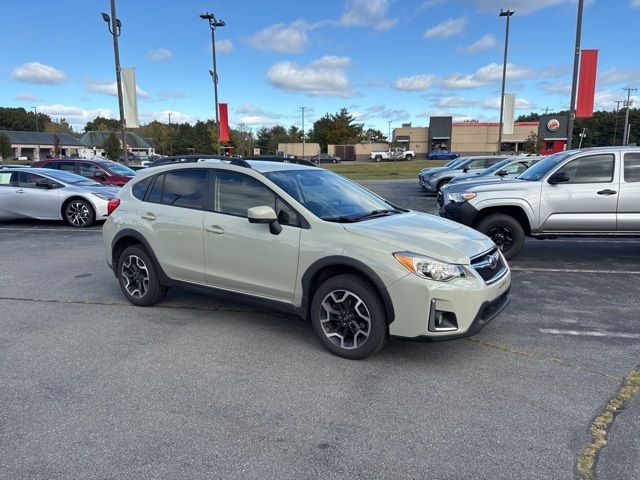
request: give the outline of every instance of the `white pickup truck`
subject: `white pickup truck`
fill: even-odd
[[[406,150],[401,147],[392,147],[387,151],[382,151],[374,152],[376,151],[370,153],[370,158],[372,161],[379,162],[386,160],[396,161],[399,160],[411,160],[415,157],[415,152],[410,150]]]

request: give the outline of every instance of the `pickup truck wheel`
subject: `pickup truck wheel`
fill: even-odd
[[[410,155],[406,155],[405,158],[405,160],[410,161],[413,159],[413,156],[409,154]]]
[[[377,352],[385,345],[388,335],[388,329],[386,315],[382,302],[377,293],[369,284],[356,275],[345,274],[333,277],[324,282],[315,292],[311,306],[311,322],[315,333],[326,348],[336,355],[349,359],[363,359]]]
[[[374,157],[374,161],[377,162],[381,162],[382,160],[382,156],[378,155],[377,155]]]
[[[477,229],[492,239],[501,251],[506,259],[512,259],[520,252],[524,244],[524,230],[520,223],[510,215],[502,214],[492,214],[481,221],[478,225]]]

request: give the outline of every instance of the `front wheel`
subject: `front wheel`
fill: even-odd
[[[377,162],[381,162],[382,160],[382,156],[378,155],[374,157],[374,161]]]
[[[491,214],[480,222],[477,229],[489,237],[501,251],[507,260],[514,258],[520,252],[523,247],[525,234],[522,226],[516,219],[509,215],[503,214]]]
[[[366,282],[358,276],[347,274],[333,277],[324,282],[317,290],[313,298],[311,306],[311,322],[315,333],[326,348],[336,355],[349,359],[362,359],[374,354],[385,345],[388,335],[388,329],[386,316],[383,304],[376,291]]]
[[[412,155],[406,155],[405,158],[405,160],[410,161],[414,158],[413,157]]]

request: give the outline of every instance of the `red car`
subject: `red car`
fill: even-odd
[[[32,167],[53,169],[66,171],[84,176],[105,185],[115,186],[120,187],[124,185],[135,176],[135,171],[126,166],[109,160],[99,159],[82,159],[60,158],[55,158],[35,162]]]

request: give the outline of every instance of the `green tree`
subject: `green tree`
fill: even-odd
[[[70,124],[67,122],[65,118],[61,118],[61,119],[57,121],[53,120],[46,122],[42,131],[49,133],[64,133],[77,137],[80,135],[74,131]]]
[[[355,122],[355,117],[350,114],[346,108],[343,108],[335,114],[326,114],[315,122],[312,129],[309,133],[309,140],[320,144],[322,150],[326,151],[328,144],[350,144],[357,143],[365,139],[364,130],[364,124]]]
[[[87,122],[84,128],[84,132],[91,131],[120,131],[120,124],[119,120],[106,118],[105,117],[97,116],[94,120]]]
[[[542,145],[542,141],[535,132],[531,132],[526,138],[523,147],[524,150],[529,153],[539,153]]]
[[[58,134],[54,132],[53,141],[54,151],[54,155],[55,157],[59,157],[61,151],[60,144],[60,138]]]
[[[120,142],[113,131],[107,138],[104,143],[102,147],[104,149],[104,153],[107,158],[113,161],[118,161],[122,153],[122,148]]]
[[[33,112],[29,112],[23,108],[0,107],[0,130],[29,131],[36,132],[36,116]],[[47,115],[38,112],[37,118],[38,124],[38,130],[43,131],[46,124],[51,122],[51,118]]]
[[[13,152],[11,146],[11,142],[8,136],[4,134],[0,134],[0,159],[7,159],[11,157]]]
[[[369,128],[364,133],[364,140],[369,143],[383,143],[387,142],[387,136],[377,129]]]

